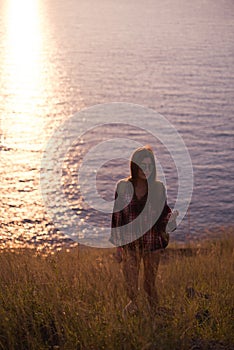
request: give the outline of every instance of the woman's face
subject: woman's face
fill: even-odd
[[[144,179],[144,180],[149,178],[153,170],[153,166],[154,166],[150,157],[146,157],[141,161],[139,165],[138,176],[139,178]]]

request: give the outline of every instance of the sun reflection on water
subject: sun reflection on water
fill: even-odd
[[[4,66],[3,80],[5,99],[5,111],[7,111],[1,126],[5,145],[13,148],[34,149],[40,148],[38,141],[43,129],[43,118],[40,117],[37,110],[38,97],[42,95],[43,89],[43,75],[42,42],[43,38],[41,25],[39,0],[9,0],[6,9],[6,35],[3,55],[4,57],[3,68]]]

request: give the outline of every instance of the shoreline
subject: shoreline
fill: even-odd
[[[87,245],[74,241],[67,237],[61,236],[57,238],[52,238],[52,243],[48,240],[41,244],[37,244],[27,241],[17,242],[17,243],[10,241],[9,242],[5,241],[4,244],[0,244],[0,253],[6,251],[18,251],[29,250],[33,251],[37,254],[47,255],[48,254],[54,254],[61,251],[71,251],[75,248],[79,247],[80,250],[103,250],[110,251],[116,247],[103,248],[87,246]],[[165,254],[169,254],[169,251],[173,252],[175,249],[183,251],[183,250],[189,254],[188,252],[193,246],[193,249],[201,249],[202,245],[207,245],[207,243],[219,240],[228,235],[234,235],[234,225],[222,226],[213,229],[209,229],[199,230],[199,234],[194,237],[190,235],[187,235],[186,241],[176,240],[176,231],[170,234],[170,241],[168,246],[165,250]]]

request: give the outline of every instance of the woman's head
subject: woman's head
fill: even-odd
[[[150,182],[149,183],[153,182],[156,178],[156,168],[154,155],[152,150],[150,146],[145,146],[139,148],[135,150],[131,158],[130,168],[131,172],[131,177],[133,181],[135,181],[140,178],[142,179],[146,179]]]

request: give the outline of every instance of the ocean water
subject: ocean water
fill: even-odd
[[[224,232],[218,228],[233,226],[233,126],[234,104],[234,3],[230,0],[186,1],[182,0],[148,1],[79,0],[34,0],[3,0],[0,4],[1,17],[0,28],[0,72],[1,100],[0,109],[1,123],[0,127],[1,141],[1,202],[0,247],[36,246],[40,250],[58,248],[65,244],[70,245],[70,237],[63,236],[59,227],[55,225],[42,198],[40,172],[46,148],[55,130],[65,124],[62,135],[65,141],[71,139],[71,130],[66,128],[66,121],[79,112],[96,105],[117,102],[138,105],[159,113],[167,119],[183,139],[191,158],[193,169],[193,193],[187,213],[171,237],[178,242],[205,237],[209,230]],[[94,130],[75,140],[65,155],[62,167],[61,181],[66,198],[78,220],[92,219],[97,224],[96,239],[102,241],[102,219],[108,224],[109,217],[93,211],[92,205],[85,207],[80,195],[79,170],[85,156],[108,138],[129,138],[130,145],[151,143],[156,155],[159,178],[166,183],[168,202],[174,209],[178,190],[178,168],[165,145],[143,132],[155,126],[153,120],[142,117],[142,130],[133,126],[113,125],[113,116],[108,114],[105,127],[100,125]],[[96,159],[100,161],[101,169],[91,169],[89,173],[96,172],[96,183],[99,194],[105,201],[112,201],[116,180],[128,175],[128,159],[113,158],[111,147],[94,150]],[[124,154],[128,142],[119,142],[119,153]],[[86,233],[78,225],[77,231],[81,240]],[[59,153],[55,147],[52,159],[55,163]],[[88,122],[82,120],[83,131],[88,131]],[[99,122],[93,115],[93,122]],[[48,183],[48,192],[52,187]],[[54,198],[56,208],[56,190]]]

